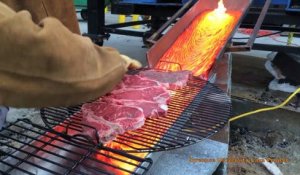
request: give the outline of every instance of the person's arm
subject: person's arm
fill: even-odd
[[[128,62],[121,57],[117,50],[112,48],[100,47],[92,43],[90,39],[72,33],[56,19],[52,18],[46,18],[38,25],[34,24],[28,11],[23,11],[16,13],[0,2],[0,77],[1,81],[0,86],[0,104],[8,106],[25,107],[64,106],[77,104],[95,98],[108,92],[120,81],[127,70]]]

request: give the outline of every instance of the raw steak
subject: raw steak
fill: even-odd
[[[99,141],[103,143],[107,142],[114,139],[117,135],[124,132],[123,128],[120,125],[109,122],[105,120],[101,117],[96,116],[94,113],[83,114],[83,123],[87,125],[93,127],[97,130],[97,134],[99,137]],[[94,138],[94,129],[93,129],[89,127],[84,127],[84,133]]]
[[[155,118],[165,116],[167,115],[168,107],[168,105],[166,104],[161,104],[156,102],[143,100],[130,100],[118,99],[108,98],[104,98],[104,100],[108,101],[111,103],[113,103],[128,106],[138,107],[142,109],[144,114],[146,118]]]
[[[173,90],[180,89],[187,85],[188,80],[190,76],[193,73],[190,71],[185,71],[169,72],[165,72],[153,70],[145,70],[147,71],[142,71],[138,74],[143,77],[144,77],[157,81],[162,84],[168,89]]]
[[[130,130],[136,130],[144,124],[146,118],[155,117],[166,116],[168,108],[167,104],[170,99],[170,94],[168,90],[158,82],[145,77],[142,77],[138,75],[126,75],[121,83],[110,93],[105,96],[100,98],[92,103],[88,103],[82,106],[81,110],[83,114],[83,120],[86,125],[93,126],[96,130],[101,142],[107,142],[114,139],[118,135]],[[85,133],[93,136],[93,130],[85,126]]]
[[[166,104],[169,102],[170,98],[170,93],[164,87],[156,86],[151,86],[153,87],[132,88],[124,88],[115,90],[111,92],[109,96],[110,98],[126,100],[132,100],[134,101],[139,100],[143,100],[150,101],[162,104]]]
[[[127,88],[135,88],[146,87],[159,86],[163,86],[160,83],[154,80],[149,79],[145,77],[142,77],[138,75],[125,75],[122,81],[122,82],[117,85],[116,89]]]
[[[98,135],[101,142],[106,142],[115,139],[116,135],[124,133],[125,131],[134,130],[139,128],[143,125],[145,121],[145,117],[141,108],[130,106],[121,105],[115,104],[96,101],[97,102],[90,103],[83,105],[81,110],[83,113],[83,120],[85,124],[95,127],[98,131]],[[89,130],[91,129],[85,128]]]

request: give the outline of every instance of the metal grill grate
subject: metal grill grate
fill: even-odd
[[[144,126],[138,130],[127,132],[124,134],[120,135],[113,141],[105,145],[115,149],[121,149],[130,152],[151,152],[162,151],[179,148],[193,144],[216,133],[225,126],[231,113],[231,102],[229,97],[224,92],[214,85],[203,80],[195,78],[191,78],[185,88],[173,92],[169,106],[168,115],[157,119],[147,119]],[[40,111],[44,121],[50,128],[56,125],[60,125],[64,128],[63,132],[70,136],[73,135],[69,132],[80,134],[85,126],[81,122],[82,114],[80,111],[80,106],[67,108],[46,108]],[[97,135],[95,135],[90,137],[84,136],[88,141],[97,140]]]
[[[34,124],[28,120],[20,120],[15,123],[8,126],[0,132],[0,146],[5,146],[7,151],[0,151],[0,174],[28,174],[32,175],[39,174],[53,174],[57,175],[76,174],[102,174],[106,175],[119,174],[128,174],[141,175],[148,171],[152,163],[151,159],[144,159],[133,156],[123,152],[105,147],[101,147],[101,148],[84,144],[83,140],[79,137],[73,138],[73,141],[62,138],[54,131],[60,131],[63,129],[58,126],[52,131],[47,128]]]

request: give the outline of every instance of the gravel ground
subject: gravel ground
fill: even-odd
[[[258,158],[269,158],[276,159],[287,158],[289,162],[285,163],[275,163],[285,175],[294,175],[299,174],[300,170],[300,139],[299,135],[286,131],[278,131],[258,132],[254,132],[250,131],[246,128],[232,128],[231,133],[229,157],[235,157]],[[270,173],[259,163],[229,163],[229,175],[270,175]]]

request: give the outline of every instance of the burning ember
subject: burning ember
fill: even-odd
[[[109,170],[115,174],[116,175],[127,175],[131,174],[124,171],[133,172],[135,172],[134,171],[136,167],[135,165],[139,166],[138,165],[139,163],[140,162],[129,159],[125,160],[123,156],[123,159],[122,156],[116,154],[110,153],[111,156],[116,157],[119,159],[123,160],[126,162],[130,161],[133,165],[131,165],[115,159],[110,159],[110,158],[99,155],[97,155],[97,159],[104,161],[110,164],[118,167],[121,169],[123,169],[123,171],[121,171],[117,169],[112,168],[106,170]],[[111,143],[106,144],[107,147],[118,150],[125,150],[129,148],[127,147],[114,142],[109,142]],[[142,158],[144,158],[149,154],[147,153],[132,153],[132,155]],[[104,151],[99,151],[102,152],[106,152]]]
[[[218,9],[213,10],[209,11],[205,11],[195,18],[193,22],[189,26],[177,39],[174,43],[167,51],[162,57],[158,63],[155,68],[160,69],[173,71],[184,70],[188,70],[192,71],[194,76],[199,76],[207,80],[208,79],[208,75],[215,60],[227,41],[230,34],[234,28],[237,23],[241,13],[236,11],[226,11],[226,8],[224,7],[223,0],[220,0]]]

